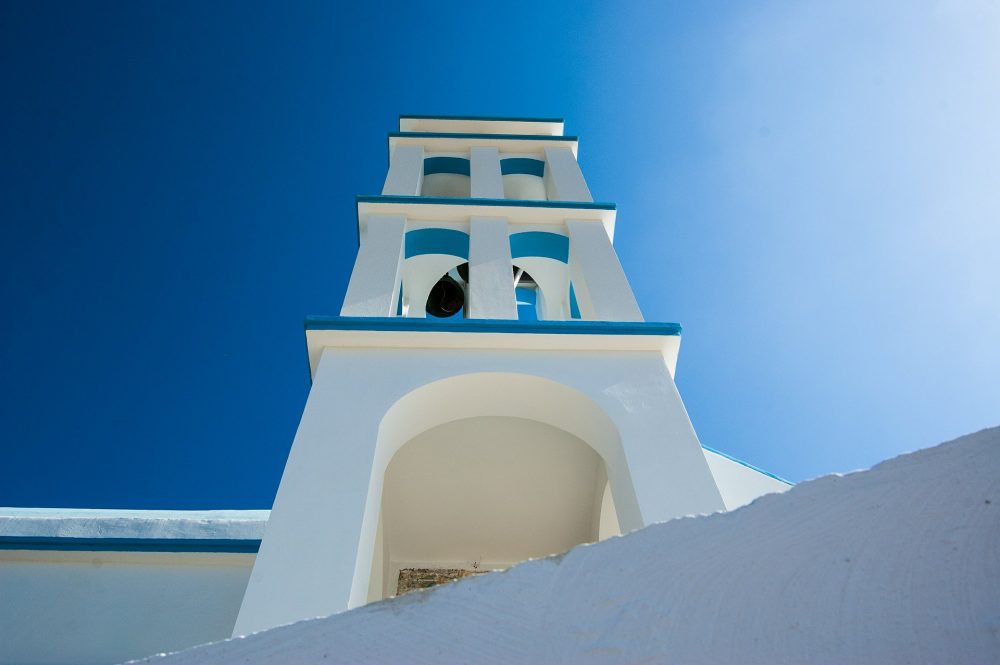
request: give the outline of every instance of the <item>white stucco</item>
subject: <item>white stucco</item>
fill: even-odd
[[[576,545],[597,540],[600,529],[600,510],[606,478],[602,459],[588,444],[563,430],[532,420],[511,417],[485,416],[461,419],[434,427],[412,438],[396,452],[386,470],[382,500],[383,550],[374,563],[383,565],[384,595],[393,595],[400,567],[487,569],[505,568],[521,561],[565,551]]]
[[[470,281],[467,307],[470,318],[517,319],[517,314],[511,268],[512,264],[508,232],[508,224],[506,218],[487,218],[478,217],[470,219],[470,248],[469,259]]]
[[[159,665],[262,665],[266,663],[467,663],[610,664],[615,663],[810,664],[814,665],[948,663],[991,665],[1000,661],[1000,473],[1000,428],[992,428],[940,446],[895,458],[868,471],[804,482],[784,494],[768,496],[734,512],[655,525],[630,535],[575,549],[566,555],[522,564],[509,571],[466,580],[341,614],[154,660]]]
[[[545,136],[562,136],[564,124],[562,120],[541,120],[502,118],[472,118],[440,117],[436,118],[424,117],[401,116],[399,123],[400,132],[434,132],[457,133],[534,135]]]
[[[480,198],[499,199],[504,198],[504,187],[500,170],[499,151],[493,147],[471,147],[470,152],[471,194],[472,198]]]
[[[791,488],[791,484],[712,450],[704,449],[704,453],[710,469],[720,490],[727,510],[734,510],[751,502],[759,497],[767,494],[784,492]]]
[[[395,315],[399,289],[401,264],[404,248],[404,237],[406,226],[406,217],[390,215],[366,215],[361,230],[360,245],[341,311],[342,316],[386,317]]]
[[[586,320],[629,321],[644,321],[637,302],[611,242],[602,225],[588,221],[570,220],[566,223],[570,238],[570,255],[569,268],[582,318]]]
[[[558,147],[546,147],[544,151],[546,162],[544,178],[548,200],[565,201],[592,202],[593,198],[575,156],[568,148]]]
[[[382,190],[382,195],[398,195],[415,196],[421,193],[423,177],[424,148],[420,145],[399,145],[391,148],[391,153],[389,169]]]
[[[175,543],[207,543],[257,540],[262,536],[268,511],[146,511],[0,508],[0,665],[50,664],[55,665],[109,664],[222,639],[231,633],[255,557],[254,553],[131,551],[137,548],[170,548]]]
[[[480,416],[507,416],[534,420],[566,431],[589,444],[605,460],[620,527],[626,532],[658,520],[725,509],[724,505],[662,356],[658,353],[553,353],[328,348],[322,355],[235,630],[241,634],[362,604],[367,600],[381,505],[383,475],[393,454],[416,434],[454,420]],[[312,526],[321,520],[329,527],[319,532]]]

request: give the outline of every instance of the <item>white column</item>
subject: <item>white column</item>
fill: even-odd
[[[471,189],[471,198],[480,198],[500,199],[504,198],[503,185],[498,148],[474,148],[470,149]]]
[[[544,179],[548,200],[587,202],[592,202],[593,198],[581,171],[576,158],[569,148],[544,148],[546,161]]]
[[[470,221],[470,248],[469,259],[470,275],[469,318],[517,319],[517,311],[512,274],[512,267],[507,218],[472,217]]]
[[[390,317],[396,314],[400,282],[401,263],[403,256],[406,218],[402,216],[386,215],[368,215],[364,218],[360,245],[341,311],[341,316],[374,317]]]
[[[570,238],[570,250],[569,263],[572,282],[582,318],[586,320],[617,321],[644,321],[633,293],[603,224],[598,221],[580,221],[568,220],[567,225]]]
[[[404,145],[398,145],[392,150],[389,169],[382,191],[382,195],[396,195],[417,196],[421,194],[423,174],[424,150],[422,146]]]
[[[373,406],[374,400],[358,398],[358,383],[363,377],[343,368],[342,359],[327,351],[320,360],[310,393],[297,431],[232,635],[238,636],[300,620],[345,611],[349,606],[358,564],[358,555],[378,434],[378,424],[383,413]]]

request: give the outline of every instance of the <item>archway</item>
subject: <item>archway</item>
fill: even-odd
[[[616,428],[598,404],[575,389],[547,379],[524,374],[478,373],[457,376],[422,386],[399,399],[384,415],[380,427],[351,598],[351,607],[394,593],[397,574],[402,565],[502,567],[530,557],[549,555],[620,532],[641,526],[641,519]]]

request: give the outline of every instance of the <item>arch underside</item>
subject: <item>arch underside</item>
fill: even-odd
[[[560,553],[580,544],[621,533],[619,523],[634,528],[641,521],[614,425],[598,405],[581,393],[557,382],[523,374],[479,373],[439,380],[411,392],[393,405],[381,422],[365,521],[369,545],[360,549],[351,604],[357,605],[394,594],[401,568],[449,569],[498,569],[526,559]]]

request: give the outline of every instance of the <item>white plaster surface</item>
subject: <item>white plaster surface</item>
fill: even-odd
[[[36,537],[115,538],[232,539],[258,539],[262,537],[269,510],[200,511],[168,511],[46,508],[12,508],[0,507],[0,536]]]
[[[724,504],[662,355],[656,352],[560,352],[330,348],[323,350],[312,388],[281,481],[234,633],[240,635],[364,604],[368,598],[382,494],[383,474],[393,454],[422,431],[465,417],[504,416],[534,420],[563,430],[590,444],[605,461],[621,529],[629,530],[674,517],[723,510]]]
[[[423,146],[410,145],[393,146],[390,161],[390,165],[382,191],[382,195],[396,195],[415,196],[421,193],[423,179],[424,151]]]
[[[546,164],[544,179],[548,199],[562,201],[592,202],[593,198],[574,154],[567,148],[547,148],[544,149]]]
[[[400,215],[364,215],[359,248],[341,311],[341,316],[382,317],[395,316],[403,256],[406,218]]]
[[[766,496],[737,511],[697,518],[678,519],[551,558],[524,563],[508,570],[378,603],[327,618],[294,624],[243,638],[181,652],[154,662],[172,665],[287,663],[620,663],[751,664],[934,663],[994,664],[1000,657],[1000,427],[881,463],[870,471],[803,482],[786,493]]]
[[[590,221],[568,220],[566,223],[570,238],[570,256],[569,266],[582,318],[586,320],[619,321],[643,321],[642,315],[623,269],[608,235],[602,225]]]
[[[790,483],[776,478],[717,452],[703,448],[707,462],[725,503],[727,510],[734,510],[747,504],[762,495],[786,491],[792,487]]]
[[[0,665],[112,663],[225,638],[230,636],[254,559],[255,554],[103,551],[60,551],[30,548],[12,549],[9,540],[0,551]],[[241,540],[261,538],[269,511],[145,511],[0,508],[0,537],[40,538],[128,539]]]
[[[489,218],[473,217],[470,221],[470,253],[469,257],[470,273],[468,312],[469,318],[517,319],[517,313],[511,268],[512,264],[508,232],[508,224],[506,218]]]
[[[471,196],[475,198],[484,198],[499,199],[504,198],[504,186],[501,174],[499,152],[496,147],[472,147],[470,151]]]

